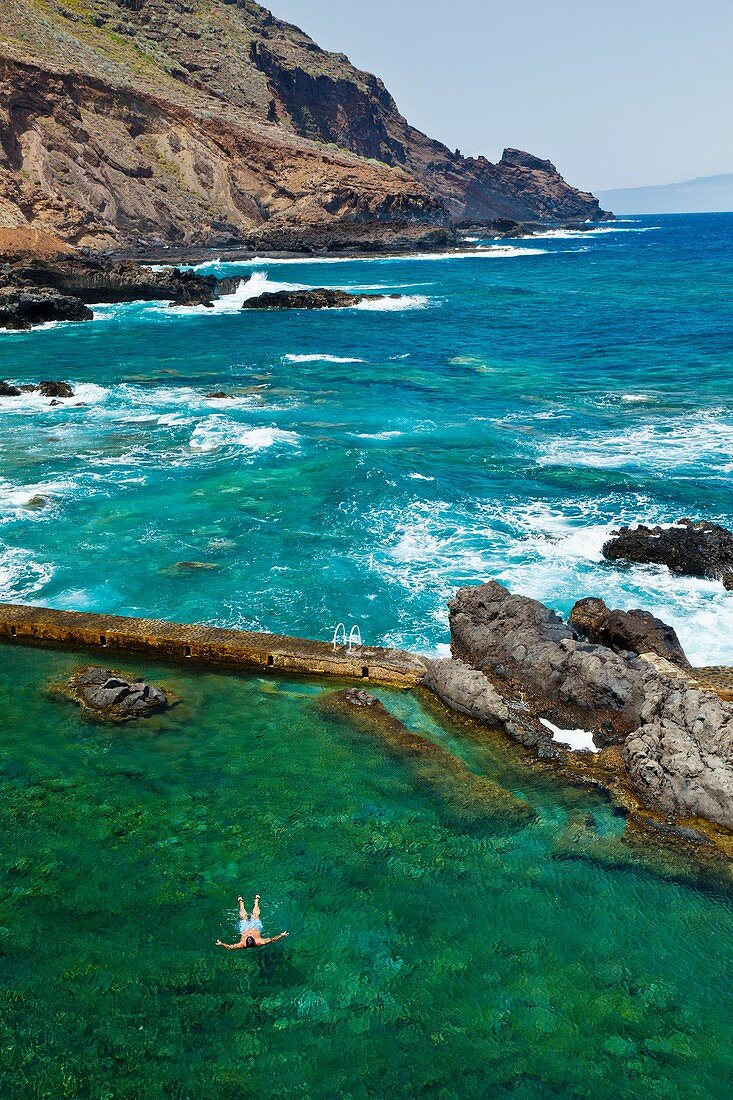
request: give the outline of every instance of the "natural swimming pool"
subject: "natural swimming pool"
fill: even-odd
[[[14,1097],[462,1097],[725,1097],[731,1070],[733,910],[725,894],[684,884],[622,855],[623,818],[596,792],[563,784],[503,740],[425,710],[416,696],[379,690],[380,697],[401,720],[532,808],[529,817],[469,820],[456,811],[439,777],[427,784],[411,757],[327,714],[322,697],[332,686],[303,680],[267,679],[114,661],[168,687],[182,700],[173,711],[142,724],[117,728],[93,724],[46,689],[84,661],[77,655],[0,646],[0,799],[3,981],[0,1006],[1,1094]],[[290,939],[256,952],[226,953],[213,942],[236,937],[236,896],[260,893],[266,934],[290,930]]]

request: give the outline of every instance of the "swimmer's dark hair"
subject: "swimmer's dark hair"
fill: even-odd
[[[252,936],[248,936],[245,941],[245,948],[252,948],[256,946],[256,941]]]

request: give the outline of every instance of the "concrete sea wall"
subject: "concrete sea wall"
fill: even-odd
[[[356,679],[407,688],[417,685],[425,674],[425,665],[417,655],[395,649],[360,646],[349,653],[345,647],[307,639],[156,620],[59,610],[15,604],[0,604],[0,641],[97,651],[101,660],[112,663],[114,654],[139,654],[167,661],[190,661],[258,672],[276,671]]]

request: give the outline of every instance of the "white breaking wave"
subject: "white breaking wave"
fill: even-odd
[[[423,309],[430,305],[430,299],[421,295],[412,295],[395,298],[379,298],[363,300],[352,307],[354,310],[374,312],[396,312]]]
[[[33,599],[53,577],[53,568],[50,564],[36,561],[28,550],[16,547],[8,547],[0,544],[0,600],[12,602]]]
[[[55,480],[22,486],[15,485],[3,479],[0,483],[0,522],[21,518],[26,520],[48,518],[56,512],[55,506],[60,499],[76,489],[76,483],[70,480]],[[35,498],[41,498],[44,502],[40,508],[35,508],[32,503]]]
[[[384,431],[373,433],[358,433],[356,438],[372,440],[385,440],[399,437],[403,435],[403,432],[399,430],[382,430]]]
[[[547,249],[520,247],[501,245],[489,245],[473,249],[434,253],[429,252],[381,255],[338,257],[292,257],[282,258],[259,256],[250,259],[222,262],[220,267],[243,268],[275,268],[286,266],[327,265],[349,263],[354,264],[358,263],[379,264],[407,261],[412,262],[424,262],[452,260],[496,258],[547,254]],[[196,266],[195,271],[203,271],[214,265],[207,263]]]
[[[459,505],[443,501],[417,500],[402,506],[374,512],[365,518],[371,566],[387,583],[401,588],[405,622],[410,622],[410,602],[414,597],[424,609],[425,592],[431,593],[432,619],[447,627],[447,601],[459,587],[494,579],[516,592],[531,596],[566,614],[578,599],[592,595],[602,597],[610,608],[648,610],[674,627],[691,662],[696,665],[733,664],[733,598],[719,582],[675,575],[664,567],[610,564],[602,557],[602,548],[614,529],[625,523],[654,523],[668,519],[645,496],[559,501],[554,506],[541,501],[489,501]]]
[[[212,416],[206,421],[198,425],[192,434],[189,445],[192,450],[202,452],[214,451],[224,447],[235,447],[254,453],[279,445],[296,448],[301,438],[296,433],[271,426],[254,427],[241,425],[222,417]]]
[[[234,313],[239,313],[242,309],[244,302],[261,296],[263,294],[308,289],[300,284],[281,282],[271,282],[265,272],[256,271],[249,278],[240,281],[236,290],[228,295],[223,295],[216,299],[211,306],[198,305],[194,306],[175,306],[171,309],[166,307],[165,313],[177,315],[185,314],[202,316],[210,314],[215,315]]]
[[[337,364],[356,364],[366,362],[362,359],[353,357],[343,357],[325,354],[287,354],[283,356],[284,361],[292,363],[304,363],[321,362]]]
[[[530,233],[520,238],[524,240],[543,239],[576,240],[585,238],[590,239],[600,235],[611,234],[645,232],[657,230],[661,228],[657,226],[647,227],[636,226],[632,228],[625,228],[615,226],[599,226],[589,230],[575,229],[550,229],[540,232]]]
[[[685,424],[677,418],[667,418],[644,424],[625,432],[595,433],[591,436],[577,435],[569,439],[558,438],[541,445],[537,463],[542,466],[562,465],[607,468],[635,467],[661,476],[692,465],[703,465],[710,471],[733,473],[733,419],[730,414],[709,412],[690,417]]]

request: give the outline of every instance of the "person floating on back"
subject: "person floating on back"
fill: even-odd
[[[240,940],[234,944],[227,944],[217,939],[216,945],[229,950],[247,949],[275,942],[280,939],[289,935],[288,931],[273,937],[265,938],[262,934],[262,922],[260,918],[260,895],[258,894],[255,898],[250,918],[247,914],[242,896],[238,897],[239,909],[239,929],[241,936]]]

